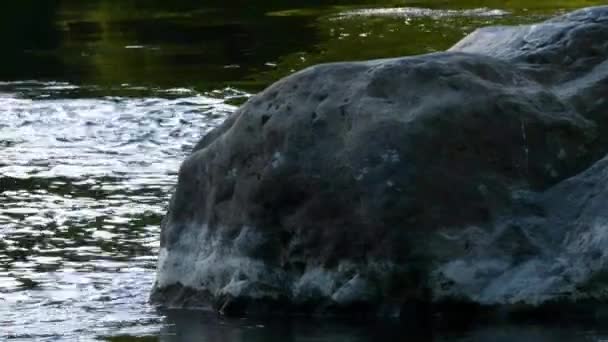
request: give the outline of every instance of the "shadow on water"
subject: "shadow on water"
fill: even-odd
[[[106,341],[117,342],[126,342],[147,341],[170,342],[196,341],[203,342],[279,342],[312,341],[323,342],[414,341],[427,342],[435,341],[466,342],[556,342],[601,341],[608,337],[605,333],[595,331],[584,326],[510,325],[495,325],[479,326],[465,330],[425,329],[393,321],[366,321],[311,319],[298,318],[290,319],[226,319],[211,313],[185,310],[169,310],[163,312],[167,323],[157,336],[133,336],[125,335],[108,337]]]
[[[319,40],[309,17],[265,16],[266,12],[279,8],[279,2],[256,2],[254,7],[251,2],[239,1],[228,2],[208,1],[202,6],[200,1],[143,1],[139,0],[87,1],[72,0],[46,1],[23,0],[0,3],[0,36],[3,41],[3,52],[0,56],[0,80],[44,79],[103,85],[130,83],[142,86],[199,86],[206,89],[223,82],[240,80],[260,69],[268,68],[265,63],[276,60],[282,55],[309,47]]]
[[[391,57],[443,50],[477,27],[492,24],[529,22],[539,20],[562,9],[599,4],[603,1],[544,0],[540,1],[474,0],[445,1],[435,0],[400,0],[262,1],[137,0],[21,0],[1,2],[0,7],[0,38],[3,44],[0,56],[0,80],[49,80],[107,87],[123,84],[133,84],[146,87],[188,87],[206,91],[228,85],[256,92],[272,81],[309,65],[324,62]],[[428,8],[431,12],[394,11],[390,12],[367,11],[354,16],[344,14],[356,9],[385,7],[408,10],[411,6]],[[466,12],[467,9],[487,9],[487,11]]]
[[[61,60],[51,55],[42,55],[39,51],[52,51],[61,46],[62,40],[61,32],[55,29],[55,22],[59,8],[59,0],[39,1],[25,0],[27,1],[0,1],[0,41],[2,41],[2,52],[0,56],[0,80],[11,80],[18,79],[31,71],[36,70],[36,77],[52,77],[66,72],[66,66],[62,64]]]

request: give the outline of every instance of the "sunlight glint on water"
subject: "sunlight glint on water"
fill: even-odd
[[[180,163],[202,134],[220,122],[236,108],[224,103],[225,98],[243,94],[228,90],[214,97],[187,92],[186,97],[161,98],[162,94],[152,98],[62,98],[61,91],[74,90],[75,86],[21,82],[16,84],[1,84],[0,101],[0,259],[0,331],[9,337],[26,339],[62,336],[94,337],[99,334],[135,331],[141,333],[157,331],[162,318],[146,302],[153,281],[159,234],[159,225]]]

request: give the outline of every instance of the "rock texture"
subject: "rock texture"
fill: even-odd
[[[608,160],[598,160],[607,152],[608,112],[608,6],[577,11],[534,26],[480,28],[445,53],[362,62],[319,65],[287,77],[252,98],[222,125],[202,139],[180,169],[178,185],[163,225],[157,280],[152,296],[153,301],[167,306],[212,307],[226,314],[281,310],[314,313],[354,312],[398,316],[419,304],[458,300],[487,305],[523,304],[534,305],[565,300],[604,299],[608,256],[608,213],[603,213],[608,179]]]

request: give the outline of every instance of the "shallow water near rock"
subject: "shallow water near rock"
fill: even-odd
[[[443,50],[479,25],[532,22],[572,8],[603,3],[599,1],[538,1],[532,6],[516,1],[459,1],[448,4],[436,1],[372,2],[361,1],[295,2],[288,6],[266,1],[252,8],[238,1],[226,4],[215,0],[206,5],[196,2],[130,1],[52,2],[22,1],[0,5],[0,27],[7,33],[0,65],[0,340],[21,341],[105,340],[116,341],[356,341],[405,339],[448,341],[597,341],[608,339],[608,333],[597,326],[490,326],[435,333],[391,323],[258,319],[228,320],[203,312],[160,310],[147,303],[154,279],[159,240],[159,226],[175,183],[178,166],[202,135],[220,123],[254,92],[281,77],[311,64],[330,61],[388,57]]]
[[[159,93],[157,97],[138,98],[116,97],[92,98],[67,98],[65,91],[88,91],[68,84],[31,82],[3,83],[0,101],[0,134],[2,145],[0,163],[0,238],[0,323],[2,334],[17,339],[89,336],[115,331],[153,332],[163,321],[162,316],[147,304],[148,292],[153,282],[158,240],[158,228],[180,161],[202,134],[222,120],[234,107],[224,103],[236,91],[227,90],[218,98],[189,92],[186,97],[167,98],[173,91]]]

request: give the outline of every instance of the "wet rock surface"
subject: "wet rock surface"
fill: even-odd
[[[313,313],[370,313],[398,317],[416,307],[453,300],[491,306],[510,304],[538,305],[549,302],[604,298],[601,274],[605,269],[606,214],[602,214],[606,161],[600,160],[608,146],[605,140],[608,81],[608,6],[581,10],[532,26],[486,28],[475,32],[444,53],[373,61],[319,65],[285,78],[251,99],[219,127],[203,138],[180,168],[178,185],[163,223],[157,278],[151,299],[160,304],[182,307],[212,307],[225,314],[283,311]]]

